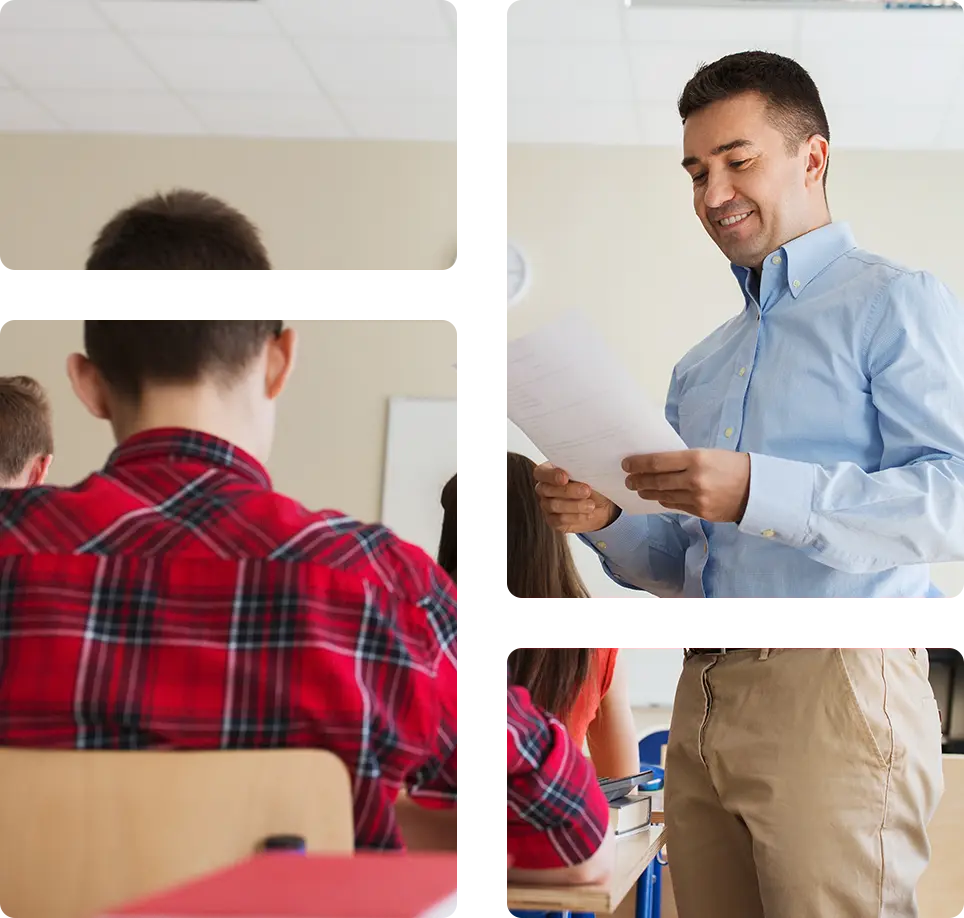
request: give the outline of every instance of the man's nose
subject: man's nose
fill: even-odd
[[[706,208],[710,210],[722,207],[734,198],[734,187],[726,172],[720,172],[708,177],[704,193],[704,203]]]

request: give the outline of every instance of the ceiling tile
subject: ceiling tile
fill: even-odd
[[[306,40],[299,44],[316,76],[328,93],[336,99],[347,98],[389,99],[394,98],[443,98],[456,96],[456,53],[454,45],[444,42],[322,42]]]
[[[461,36],[468,41],[501,41],[505,36],[505,23],[507,12],[508,0],[439,0],[452,23]]]
[[[880,105],[844,105],[828,110],[834,146],[839,148],[889,150],[928,150],[935,149],[939,132],[942,125],[945,109],[937,106]]]
[[[826,105],[851,104],[938,105],[949,99],[961,66],[959,49],[903,45],[812,43],[804,45],[797,58],[815,80]]]
[[[514,100],[509,102],[508,119],[508,137],[510,143],[624,145],[639,144],[642,140],[635,110],[632,102],[586,103]]]
[[[143,61],[139,60],[122,39],[111,33],[88,32],[21,32],[5,33],[0,30],[0,68],[24,88],[59,89],[117,89],[138,90],[163,88],[159,79]]]
[[[196,112],[213,134],[243,136],[304,138],[341,138],[350,136],[343,121],[328,101],[319,94],[313,96],[192,94],[185,97],[186,103]]]
[[[239,0],[167,0],[99,0],[99,7],[108,20],[123,31],[132,33],[147,32],[174,34],[199,34],[242,35],[278,34],[277,24],[261,3],[244,2]]]
[[[959,48],[964,40],[964,12],[959,7],[947,10],[891,10],[887,11],[817,10],[803,13],[801,19],[801,40],[805,43],[835,42],[860,44],[881,42],[892,45],[896,43],[953,45]]]
[[[20,91],[12,90],[0,90],[0,131],[17,132],[61,130],[62,126],[58,124],[55,118]]]
[[[620,0],[528,0],[516,0],[508,9],[508,37],[510,42],[521,41],[542,42],[565,41],[621,41],[623,36],[620,6]]]
[[[787,43],[793,40],[799,21],[799,10],[763,10],[671,8],[641,7],[625,11],[626,34],[631,41],[682,43],[712,41],[735,42],[739,51],[759,47],[761,43]]]
[[[84,132],[171,135],[196,134],[203,132],[203,127],[197,118],[172,94],[163,92],[43,91],[37,93],[38,99],[73,130]]]
[[[514,43],[508,47],[508,75],[509,99],[538,99],[571,100],[575,102],[618,101],[632,101],[632,89],[628,62],[622,46],[614,43],[586,44],[552,44]]]
[[[274,13],[284,29],[294,36],[329,38],[407,38],[450,39],[450,35],[437,0],[261,0],[267,9]]]
[[[406,100],[341,100],[339,105],[359,138],[399,140],[456,142],[457,130],[455,100],[432,99]]]
[[[317,88],[309,70],[286,39],[274,38],[203,36],[163,36],[140,34],[130,38],[145,58],[170,87],[183,92],[313,93]]]
[[[746,37],[684,43],[635,43],[631,45],[630,57],[636,95],[641,101],[658,103],[668,99],[676,100],[686,84],[701,64],[712,62],[728,54],[747,50]],[[773,40],[756,43],[756,50],[766,50],[781,54],[792,54],[791,44]]]
[[[99,30],[104,31],[109,29],[109,25],[88,0],[8,0],[0,9],[0,32],[10,29],[35,30],[65,30],[72,31]]]

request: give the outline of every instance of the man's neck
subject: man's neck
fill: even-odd
[[[266,457],[251,410],[242,397],[226,395],[214,387],[206,386],[189,387],[167,386],[150,388],[136,406],[122,407],[113,414],[112,423],[116,440],[120,443],[139,433],[164,428],[177,428],[197,431],[225,440],[263,462]]]
[[[814,220],[812,225],[790,236],[778,245],[774,251],[777,251],[795,240],[807,235],[830,224],[832,220],[828,210]],[[762,274],[762,266],[774,252],[770,252],[766,256],[760,263],[750,268],[752,274],[758,284]]]

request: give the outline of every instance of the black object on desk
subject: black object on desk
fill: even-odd
[[[276,835],[265,838],[261,843],[258,850],[263,853],[272,852],[286,852],[302,854],[306,854],[306,841],[303,837],[295,835]]]
[[[599,784],[606,798],[610,802],[624,797],[640,784],[648,783],[653,777],[653,773],[650,769],[634,775],[621,778],[599,778]]]

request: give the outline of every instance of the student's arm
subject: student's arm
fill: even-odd
[[[680,525],[678,514],[668,512],[659,514],[641,515],[619,514],[609,526],[597,531],[581,533],[577,536],[596,553],[607,576],[621,586],[649,592],[658,597],[668,598],[683,595],[685,575],[685,554],[689,544],[689,538]],[[675,431],[679,432],[679,387],[674,369],[666,400],[665,417]]]
[[[609,808],[590,763],[575,746],[564,727],[554,718],[533,706],[526,690],[511,685],[507,692],[507,831],[508,855],[514,866],[507,872],[510,881],[533,883],[603,883],[609,878],[612,868],[613,851],[609,821]]]
[[[602,698],[596,716],[589,726],[587,732],[587,739],[593,764],[598,775],[609,777],[620,777],[636,773],[639,769],[638,743],[630,704],[627,674],[618,656],[609,691]]]
[[[832,568],[851,573],[880,571],[901,565],[964,560],[964,414],[964,311],[945,286],[927,273],[901,274],[885,288],[871,309],[859,342],[865,356],[865,371],[877,417],[882,448],[881,469],[867,471],[852,462],[816,464],[751,453],[749,496],[739,531],[787,545]]]

